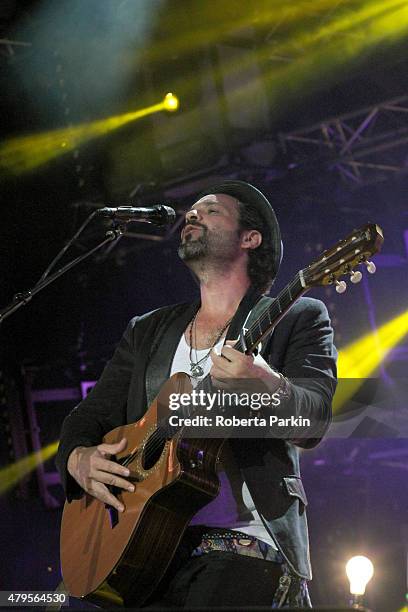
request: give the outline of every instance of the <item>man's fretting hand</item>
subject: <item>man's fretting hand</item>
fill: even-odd
[[[210,373],[215,387],[239,391],[257,392],[262,391],[267,391],[272,393],[280,386],[281,380],[279,374],[270,367],[260,354],[255,356],[251,355],[247,355],[233,348],[236,341],[226,341],[220,353],[214,348],[211,352],[211,357],[213,364]]]
[[[70,454],[68,459],[67,466],[68,471],[71,475],[86,492],[103,502],[115,507],[118,511],[123,512],[124,508],[123,504],[111,493],[106,485],[111,485],[133,492],[135,487],[121,476],[128,476],[130,472],[127,468],[115,462],[108,459],[111,455],[114,455],[122,451],[126,448],[126,439],[122,438],[119,443],[111,444],[103,443],[97,446],[87,447],[80,446],[75,448]]]

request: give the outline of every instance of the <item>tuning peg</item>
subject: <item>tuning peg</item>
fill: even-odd
[[[360,282],[362,278],[362,273],[359,271],[351,271],[350,280],[353,284],[356,284]]]
[[[375,263],[370,261],[366,261],[364,262],[367,268],[367,270],[370,274],[374,274],[376,271],[376,265],[374,264]]]
[[[345,281],[336,281],[336,292],[338,292],[340,294],[345,292],[347,288]]]

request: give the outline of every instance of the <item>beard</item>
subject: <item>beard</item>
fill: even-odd
[[[193,239],[191,234],[179,245],[178,252],[180,259],[186,262],[191,261],[195,261],[200,260],[204,258],[208,255],[209,247],[208,240],[206,234],[206,230],[203,230],[202,235],[197,238]]]
[[[238,255],[240,239],[238,231],[221,231],[213,230],[210,232],[203,227],[200,235],[196,236],[189,234],[184,241],[180,245],[178,249],[178,256],[185,262],[214,262],[222,263],[231,261]]]

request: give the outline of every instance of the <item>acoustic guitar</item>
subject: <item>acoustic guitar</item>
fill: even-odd
[[[123,514],[86,493],[79,499],[64,504],[61,531],[61,564],[64,585],[70,595],[95,602],[104,607],[133,605],[140,606],[153,594],[170,563],[186,528],[195,514],[217,496],[220,487],[215,466],[226,438],[195,438],[183,436],[183,428],[173,430],[167,426],[170,417],[169,396],[173,393],[190,393],[192,389],[188,374],[178,373],[166,381],[157,397],[141,419],[137,422],[116,428],[103,437],[103,442],[113,444],[126,437],[128,447],[113,459],[130,469],[129,479],[135,486],[134,492],[110,488],[123,502],[127,510]],[[345,290],[345,282],[337,279],[350,274],[351,282],[361,280],[361,271],[352,271],[357,265],[365,263],[369,272],[375,271],[375,265],[368,259],[381,248],[383,237],[381,228],[375,224],[369,224],[359,230],[355,230],[306,268],[298,272],[292,280],[249,327],[243,330],[235,348],[248,354],[252,353],[296,301],[312,287],[335,284],[339,294]],[[208,377],[200,383],[202,388],[208,388]]]

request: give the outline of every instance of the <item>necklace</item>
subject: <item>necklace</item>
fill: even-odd
[[[198,314],[198,310],[192,320],[190,324],[189,336],[190,344],[189,350],[190,368],[191,376],[194,378],[199,378],[203,376],[204,370],[202,366],[208,358],[212,350],[221,338],[228,326],[232,322],[232,317],[227,321],[221,330],[210,348],[207,353],[199,360],[193,361],[193,328],[195,325],[195,333],[196,331],[196,319]],[[197,349],[195,349],[196,353],[196,360],[197,358]]]

